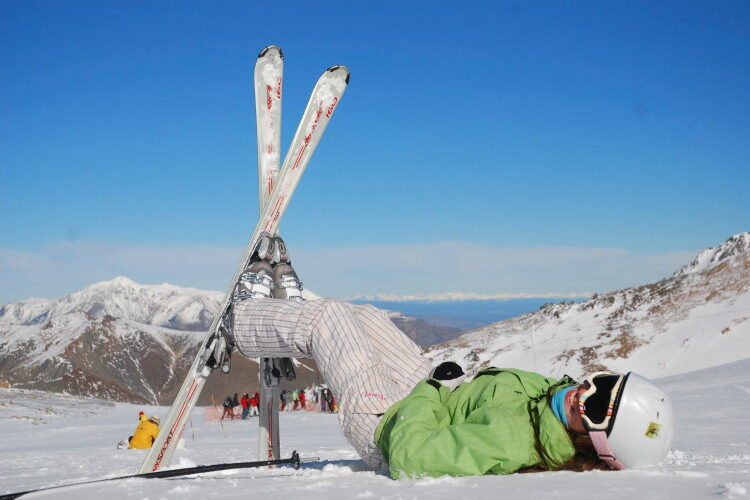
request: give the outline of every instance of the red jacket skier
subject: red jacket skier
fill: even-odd
[[[249,415],[252,416],[258,416],[259,414],[259,396],[257,392],[253,397],[251,397],[249,401],[250,409]]]

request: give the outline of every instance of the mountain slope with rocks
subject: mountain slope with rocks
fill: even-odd
[[[0,306],[0,380],[6,385],[137,403],[166,404],[172,401],[220,304],[222,293],[169,285],[142,285],[122,276],[109,281],[97,283],[57,300],[35,299]],[[220,403],[227,394],[253,392],[258,389],[258,363],[238,355],[230,375],[217,374],[210,376],[198,404],[212,404],[212,397]],[[314,363],[300,359],[297,363],[298,378],[294,386],[305,386],[318,381]]]
[[[178,287],[170,284],[141,285],[123,276],[112,280],[95,284],[57,300],[35,299],[0,306],[0,384],[138,403],[164,404],[171,403],[221,302],[223,293]],[[219,402],[228,394],[258,391],[258,362],[235,356],[230,375],[215,373],[208,380],[198,404],[212,404],[212,397]],[[440,327],[391,311],[391,319],[420,345],[430,345],[430,339],[454,338],[459,330]],[[298,378],[294,382],[282,381],[282,388],[301,387],[322,382],[312,360],[295,360]],[[304,294],[310,301],[318,297],[305,289]]]
[[[704,250],[690,263],[682,267],[671,276],[658,282],[594,296],[585,302],[546,304],[537,311],[471,331],[456,339],[430,348],[426,354],[435,361],[453,360],[463,365],[471,375],[488,366],[515,367],[557,376],[566,373],[576,377],[597,370],[637,371],[648,377],[661,377],[709,367],[750,357],[750,232],[734,235],[719,246]]]

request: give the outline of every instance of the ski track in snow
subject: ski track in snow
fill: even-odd
[[[734,363],[659,380],[661,385],[671,394],[676,407],[677,433],[674,448],[664,464],[646,469],[625,471],[557,472],[457,478],[446,477],[396,481],[368,469],[340,433],[336,415],[301,412],[281,414],[282,457],[287,457],[296,448],[304,458],[319,457],[320,461],[304,463],[298,472],[289,468],[233,470],[172,479],[132,479],[66,488],[30,495],[22,498],[141,498],[156,499],[187,498],[245,498],[256,495],[266,498],[344,499],[373,498],[503,499],[566,498],[610,498],[615,499],[712,498],[750,498],[750,435],[746,424],[750,409],[750,358]],[[139,409],[164,417],[167,407],[146,407],[33,391],[0,388],[0,492],[6,493],[40,487],[135,473],[145,455],[145,450],[116,450],[116,443],[133,433]],[[257,419],[225,421],[226,438],[217,421],[203,421],[202,408],[198,408],[175,456],[173,467],[256,460]]]

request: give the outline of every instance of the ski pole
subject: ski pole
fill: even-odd
[[[73,486],[78,486],[108,481],[112,481],[135,478],[166,478],[233,469],[262,467],[264,466],[290,464],[295,470],[299,469],[300,463],[300,458],[297,451],[293,451],[291,457],[286,459],[249,462],[228,463],[208,465],[204,465],[192,467],[158,471],[107,478],[36,489],[0,495],[0,500],[12,500],[29,493],[45,491]]]
[[[223,415],[222,415],[219,420],[220,425],[225,436],[225,438],[229,438],[223,425],[222,419],[223,421]],[[219,410],[214,397],[213,394],[209,394],[212,401],[214,408],[216,408],[217,412],[219,411]]]

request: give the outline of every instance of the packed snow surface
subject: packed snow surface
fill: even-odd
[[[298,472],[289,468],[233,470],[171,479],[130,479],[59,489],[27,498],[222,498],[302,498],[309,499],[404,498],[456,499],[611,498],[616,499],[711,498],[747,498],[750,487],[750,435],[746,422],[750,412],[750,359],[659,380],[660,385],[671,394],[676,408],[677,428],[675,444],[664,465],[629,471],[555,472],[458,478],[448,477],[396,481],[368,469],[344,439],[338,427],[336,415],[304,412],[281,413],[282,457],[297,449],[306,462]],[[34,391],[0,389],[0,494],[136,472],[144,456],[145,450],[116,450],[116,443],[133,433],[139,409],[164,417],[166,407],[143,407]],[[196,410],[172,465],[177,467],[256,459],[257,419],[224,421],[224,432],[218,421],[203,420],[201,407]]]

